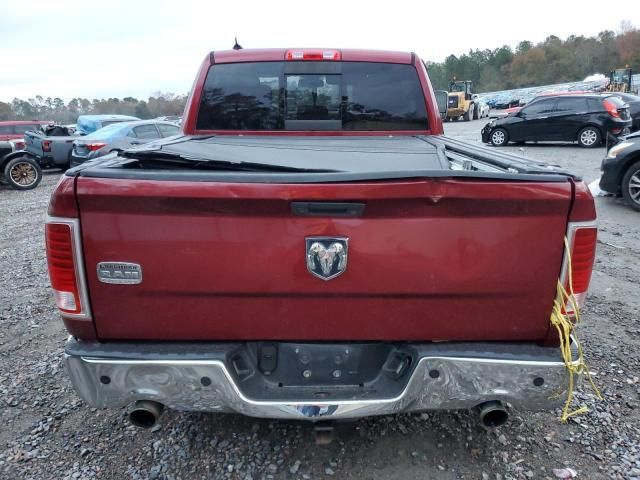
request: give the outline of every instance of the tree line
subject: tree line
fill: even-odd
[[[49,120],[59,122],[63,124],[72,124],[76,122],[78,116],[84,114],[120,114],[134,116],[142,119],[146,119],[169,115],[182,115],[186,101],[186,95],[176,95],[172,93],[156,92],[146,100],[141,100],[132,97],[100,99],[74,98],[66,103],[60,98],[56,98],[37,96],[26,100],[15,98],[9,103],[0,102],[0,120]]]
[[[604,31],[593,37],[571,35],[565,41],[553,35],[536,44],[526,40],[519,42],[514,51],[507,45],[494,49],[474,50],[460,56],[450,55],[441,63],[427,62],[430,77],[435,89],[447,89],[449,83],[454,77],[460,80],[473,80],[476,92],[486,92],[584,80],[588,76],[595,73],[608,75],[610,71],[627,65],[637,72],[640,67],[640,31],[626,21],[621,23],[619,32]]]
[[[640,69],[640,31],[625,20],[617,32],[606,30],[593,37],[571,35],[565,41],[553,35],[536,44],[526,40],[518,43],[514,51],[510,46],[505,45],[496,49],[470,50],[468,54],[448,56],[444,62],[426,62],[434,88],[447,90],[449,81],[455,77],[460,80],[472,80],[476,92],[485,92],[583,80],[587,76],[594,73],[608,74],[613,69],[629,66],[636,72]],[[15,98],[9,103],[0,102],[0,120],[51,120],[66,124],[74,123],[80,114],[119,114],[130,115],[145,119],[168,115],[182,115],[187,95],[157,92],[146,100],[140,100],[132,97],[100,99],[74,98],[66,103],[60,98],[37,96],[26,100]]]

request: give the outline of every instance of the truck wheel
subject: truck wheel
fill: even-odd
[[[595,147],[599,145],[601,141],[601,136],[599,130],[595,127],[591,126],[587,126],[581,130],[578,134],[578,144],[582,147],[587,148],[591,148]]]
[[[623,177],[622,184],[622,193],[625,200],[631,207],[639,211],[640,211],[640,161],[630,165]]]
[[[480,108],[475,108],[475,104],[474,106],[473,119],[476,120],[482,118],[481,115]]]
[[[505,146],[508,142],[508,134],[506,130],[502,128],[496,128],[491,132],[490,137],[490,141],[492,145],[497,146]]]
[[[470,104],[469,108],[463,117],[465,121],[469,121],[473,119],[474,117],[474,105],[472,104]]]
[[[4,172],[5,179],[10,186],[17,190],[27,190],[35,188],[42,181],[42,172],[41,168],[35,160],[25,156],[11,159],[5,167]]]

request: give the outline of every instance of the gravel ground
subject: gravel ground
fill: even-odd
[[[207,415],[167,411],[155,428],[144,432],[128,425],[125,410],[97,410],[87,407],[75,394],[63,369],[61,354],[66,334],[53,306],[46,273],[42,229],[46,204],[60,173],[48,172],[39,188],[23,193],[0,186],[0,414],[0,479],[204,479],[215,478],[248,479],[276,478],[299,479],[321,478],[408,479],[555,479],[553,470],[566,467],[576,470],[580,479],[640,479],[640,376],[638,343],[640,336],[640,216],[614,198],[597,197],[601,229],[596,267],[581,336],[585,344],[589,363],[605,398],[600,403],[586,389],[577,397],[591,412],[561,425],[558,411],[537,413],[513,412],[507,425],[492,432],[479,427],[476,416],[469,412],[440,412],[372,418],[337,425],[336,441],[326,446],[315,446],[312,427],[305,423],[260,420],[231,415]],[[587,181],[596,180],[604,149],[584,150],[570,145],[506,147],[530,157],[560,164],[582,174]],[[446,124],[447,135],[479,143],[482,121]]]

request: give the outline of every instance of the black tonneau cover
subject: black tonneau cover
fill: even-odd
[[[122,152],[117,156],[111,155],[69,171],[69,174],[91,177],[244,182],[295,183],[335,182],[434,177],[457,177],[496,178],[506,180],[541,181],[540,175],[545,174],[544,181],[566,181],[568,177],[576,178],[558,167],[544,164],[484,147],[479,147],[442,136],[233,136],[175,137]],[[186,164],[182,169],[140,168],[138,158],[142,155],[149,157],[158,154],[157,164],[168,155],[200,163],[221,162],[228,164],[258,163],[263,165],[324,170],[328,172],[273,173],[232,171],[190,168]],[[465,167],[453,168],[452,161]]]

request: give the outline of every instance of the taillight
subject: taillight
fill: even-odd
[[[25,148],[25,142],[22,140],[16,140],[12,141],[14,148],[15,151],[24,150]]]
[[[42,148],[43,152],[51,152],[51,141],[47,140],[43,140],[45,141],[42,141]]]
[[[84,146],[90,151],[96,151],[102,148],[107,144],[105,143],[89,143]]]
[[[340,51],[336,50],[288,50],[285,55],[285,60],[330,60],[337,61],[341,60],[341,55]]]
[[[568,232],[567,236],[570,250],[570,269],[566,254],[563,269],[562,281],[568,292],[571,287],[579,309],[584,305],[588,290],[595,258],[597,235],[597,228],[593,223],[587,224],[573,223],[569,223]],[[571,305],[567,305],[567,312],[572,314],[572,309]]]
[[[86,297],[86,289],[83,282],[83,272],[79,248],[79,240],[78,221],[74,219],[65,219],[49,218],[45,227],[45,233],[47,257],[50,279],[57,307],[63,315],[71,315],[75,317],[89,318],[88,301]]]
[[[620,116],[616,105],[612,102],[608,100],[603,100],[603,105],[610,116],[616,118],[620,118]]]

